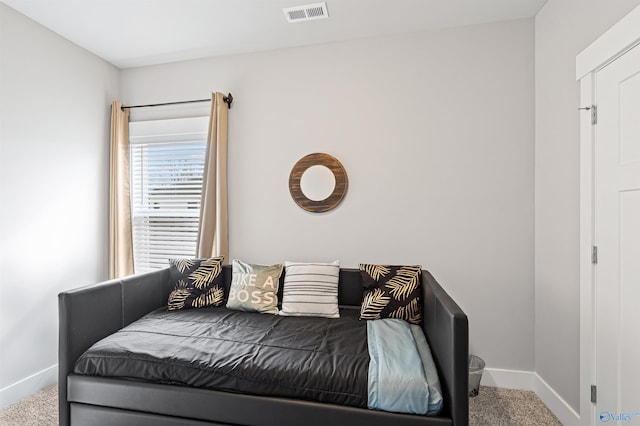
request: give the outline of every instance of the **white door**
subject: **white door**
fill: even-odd
[[[595,269],[595,350],[595,380],[597,387],[597,400],[595,424],[640,424],[640,47],[639,45],[596,73],[596,89],[597,121],[595,135],[595,241],[598,257]]]

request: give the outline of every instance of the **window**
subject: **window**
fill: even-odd
[[[134,260],[135,274],[167,267],[169,258],[195,257],[196,247],[208,124],[208,117],[195,117],[197,118],[162,120],[130,123],[130,146],[131,196]]]

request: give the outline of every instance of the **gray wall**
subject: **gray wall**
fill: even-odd
[[[537,15],[535,21],[535,96],[536,102],[535,147],[535,368],[537,373],[563,398],[575,409],[579,409],[579,335],[580,330],[579,267],[579,141],[579,85],[575,79],[575,57],[581,51],[640,3],[638,0],[550,0]]]
[[[5,405],[56,379],[57,349],[57,292],[106,278],[107,246],[109,104],[117,95],[119,73],[117,69],[0,3],[0,191],[2,203],[0,210],[0,378],[0,406]]]
[[[229,183],[230,245],[231,257],[261,264],[286,260],[340,260],[345,267],[356,267],[359,262],[421,264],[432,272],[468,313],[471,323],[471,350],[486,359],[488,367],[532,371],[534,366],[533,270],[534,38],[533,19],[528,19],[432,32],[410,34],[124,70],[121,75],[124,102],[132,104],[203,98],[213,91],[231,91],[236,99],[230,114]],[[345,200],[334,212],[312,215],[300,209],[291,199],[287,186],[289,171],[299,158],[313,152],[327,152],[337,157],[347,169],[350,187]],[[185,114],[183,110],[158,109],[134,112],[134,119]]]

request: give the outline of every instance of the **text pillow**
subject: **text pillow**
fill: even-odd
[[[339,318],[338,297],[339,271],[339,260],[331,263],[305,263],[285,262],[285,272],[282,307],[279,315],[288,316],[311,316],[316,317]]]
[[[365,288],[363,301],[361,307],[360,319],[371,320],[386,318],[395,318],[402,319],[414,324],[420,324],[422,320],[422,305],[421,296],[422,292],[421,281],[421,266],[399,266],[364,264],[360,264],[362,284]]]
[[[232,280],[229,292],[229,297],[226,305],[227,309],[255,312],[274,314],[278,315],[278,300],[277,296],[279,281],[283,268],[281,264],[269,265],[264,265],[248,264],[238,260],[234,260],[232,266]]]
[[[224,287],[221,274],[223,257],[214,257],[216,258],[193,259],[169,259],[171,281],[174,289],[169,293],[168,304],[168,310],[176,310],[186,308],[199,308],[207,306],[218,306],[222,304],[224,299]]]

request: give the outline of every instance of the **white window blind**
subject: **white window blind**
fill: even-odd
[[[130,123],[130,148],[131,194],[134,259],[135,273],[142,273],[168,266],[168,258],[195,257],[206,143],[208,116],[183,119],[161,120]]]

